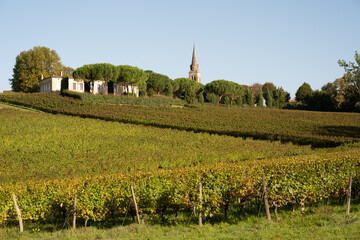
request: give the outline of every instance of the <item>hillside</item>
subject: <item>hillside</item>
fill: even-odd
[[[269,204],[274,209],[285,209],[301,205],[308,206],[324,201],[341,200],[346,195],[350,170],[354,172],[354,194],[358,194],[359,177],[356,171],[360,157],[358,132],[360,124],[359,113],[335,113],[195,106],[186,106],[179,108],[96,103],[50,94],[13,94],[0,94],[0,101],[4,103],[0,109],[0,147],[0,199],[0,223],[14,222],[16,218],[10,194],[15,193],[25,221],[34,222],[43,228],[42,222],[64,222],[73,210],[73,201],[76,194],[78,203],[77,210],[78,221],[98,226],[113,226],[122,220],[130,223],[135,211],[128,205],[132,202],[130,186],[135,187],[140,215],[148,222],[163,223],[170,218],[179,223],[184,224],[201,211],[205,222],[215,223],[239,215],[254,214],[262,203],[262,175],[266,178]],[[19,110],[16,105],[36,109],[36,112]],[[202,187],[201,198],[198,191],[200,182]],[[9,102],[16,107],[6,107]]]

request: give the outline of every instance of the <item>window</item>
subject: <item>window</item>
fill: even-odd
[[[118,85],[114,85],[114,93],[118,93]]]
[[[78,89],[79,87],[79,90],[83,91],[83,83],[79,83],[78,85],[79,85]]]
[[[73,83],[73,90],[76,90],[76,83]]]

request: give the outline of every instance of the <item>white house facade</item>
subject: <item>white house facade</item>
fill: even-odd
[[[75,81],[72,75],[69,74],[68,77],[68,87],[67,89],[71,91],[80,92],[84,92],[85,90],[84,82],[83,80],[79,80]]]
[[[41,79],[39,83],[40,87],[40,92],[55,93],[60,93],[63,79],[62,71],[59,77],[54,75],[45,79]],[[133,95],[137,97],[139,96],[139,90],[138,86],[131,86],[124,84],[119,84],[113,83],[113,94],[118,95]],[[77,92],[85,92],[85,82],[82,80],[75,80],[72,75],[69,74],[67,78],[67,86],[63,86],[66,90]],[[105,81],[99,80],[95,80],[93,84],[93,88],[91,92],[93,94],[105,94]]]
[[[51,93],[56,92],[60,92],[61,88],[61,86],[62,76],[51,76],[53,77],[44,78],[46,79],[41,79],[39,83],[40,88],[40,92],[46,92]]]

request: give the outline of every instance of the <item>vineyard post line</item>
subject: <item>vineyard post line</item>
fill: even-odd
[[[19,224],[19,230],[21,234],[23,231],[23,222],[20,209],[19,209],[16,198],[15,194],[13,192],[12,196],[15,208],[15,209],[17,213]]]
[[[130,189],[131,187],[131,192],[132,196],[135,209],[136,213],[137,221],[138,224],[140,224],[140,219],[139,215],[138,208],[136,201],[136,198],[133,186],[131,184]]]
[[[266,183],[265,175],[263,175],[262,178],[263,191],[264,197],[264,201],[266,213],[268,222],[271,222],[271,217],[270,213],[268,200],[267,196]]]
[[[77,214],[76,213],[77,209],[76,204],[77,206],[77,194],[75,194],[74,198],[73,213],[73,229],[76,229],[76,218]]]
[[[349,216],[350,209],[351,195],[351,191],[352,181],[353,173],[351,170],[349,178],[349,182],[347,194],[346,212],[346,216]]]
[[[199,226],[201,227],[203,225],[202,222],[202,185],[200,181],[199,186]]]

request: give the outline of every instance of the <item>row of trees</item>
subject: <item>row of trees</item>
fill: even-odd
[[[277,107],[281,108],[287,100],[288,93],[284,92],[282,88],[276,88],[273,83],[255,84],[251,86],[245,86],[234,82],[223,80],[216,80],[210,83],[203,85],[187,78],[180,78],[173,80],[165,75],[148,70],[144,71],[136,67],[127,65],[114,66],[108,63],[88,64],[78,68],[74,72],[74,69],[62,65],[60,58],[55,50],[39,46],[29,50],[21,52],[16,58],[13,77],[10,81],[13,91],[34,92],[39,91],[39,87],[40,75],[45,78],[55,75],[60,75],[61,71],[66,76],[72,73],[76,79],[81,79],[85,81],[85,91],[93,92],[95,80],[101,80],[105,82],[104,87],[104,94],[109,94],[109,87],[114,83],[121,84],[127,88],[131,87],[133,91],[135,86],[139,87],[140,96],[164,95],[171,96],[182,99],[189,103],[196,101],[201,103],[206,102],[229,104],[245,105],[254,106],[264,106],[264,100],[267,107]]]
[[[141,90],[141,87],[145,85],[145,83],[148,78],[147,74],[142,70],[136,67],[127,65],[123,65],[115,66],[111,64],[107,63],[100,63],[96,64],[88,64],[83,66],[76,69],[73,74],[75,79],[79,79],[84,80],[87,85],[86,89],[92,93],[94,89],[94,82],[97,80],[101,80],[105,82],[104,87],[104,94],[108,94],[109,90],[108,87],[110,83],[120,83],[127,87],[125,88],[131,87],[134,93],[134,87],[138,85]]]
[[[329,111],[355,111],[360,112],[360,55],[355,51],[355,62],[347,62],[343,60],[338,61],[339,66],[343,67],[345,71],[343,77],[337,79],[333,82],[326,83],[320,90],[313,91],[311,87],[308,83],[304,83],[296,92],[296,100],[299,107],[312,110]]]
[[[98,64],[87,64],[75,70],[74,75],[75,79],[81,79],[88,83],[88,90],[92,92],[95,80],[101,80],[105,82],[104,94],[108,94],[108,83],[115,83],[133,87],[138,85],[140,89],[140,95],[144,96],[161,95],[171,96],[182,99],[189,103],[197,101],[201,103],[206,101],[216,104],[220,103],[233,105],[234,103],[238,105],[260,106],[264,106],[264,98],[266,102],[266,106],[280,108],[286,103],[288,94],[281,88],[277,88],[271,83],[267,83],[263,85],[259,84],[255,84],[250,87],[244,86],[234,82],[223,80],[216,80],[204,85],[201,84],[188,78],[178,78],[174,80],[165,75],[148,70],[144,71],[134,66],[124,65],[116,66],[106,63],[100,63]],[[256,88],[260,86],[260,91]]]

